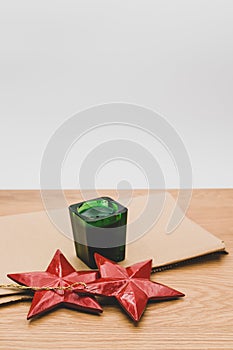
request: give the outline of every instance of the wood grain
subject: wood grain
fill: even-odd
[[[194,190],[188,216],[225,241],[227,249],[230,254],[217,260],[212,260],[205,263],[199,263],[162,272],[152,275],[152,279],[169,285],[185,293],[186,297],[181,300],[149,303],[146,311],[138,325],[134,324],[125,314],[115,302],[104,306],[104,312],[100,317],[66,309],[58,309],[42,317],[29,322],[25,319],[31,302],[26,302],[0,307],[0,349],[8,350],[13,349],[23,350],[28,349],[127,349],[138,350],[165,349],[169,350],[192,349],[233,349],[233,276],[232,272],[233,230],[233,190]],[[13,191],[0,191],[0,215],[7,215],[25,212],[35,211],[43,209],[39,191]],[[76,191],[66,191],[67,201],[72,204],[80,198],[80,194]],[[101,191],[102,194],[114,195],[113,191]],[[136,190],[135,194],[144,194],[143,190]],[[173,196],[177,194],[176,190],[171,192]]]

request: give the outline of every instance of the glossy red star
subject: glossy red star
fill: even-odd
[[[135,264],[127,268],[125,268],[110,260],[96,253],[95,258],[100,274],[101,278],[92,283],[88,283],[84,291],[93,295],[97,295],[115,297],[121,305],[133,320],[139,321],[146,307],[148,300],[158,300],[171,299],[184,296],[184,294],[164,285],[150,281],[150,277],[152,265],[152,260],[150,260]],[[79,287],[77,287],[78,292]]]
[[[67,260],[61,252],[60,250],[57,250],[53,258],[45,272],[32,272],[24,273],[8,274],[8,277],[19,284],[31,287],[37,287],[41,288],[46,287],[67,287],[79,282],[87,283],[95,281],[99,273],[95,271],[81,271],[77,272]],[[85,296],[74,293],[74,286],[69,289],[61,290],[39,290],[35,292],[27,318],[28,319],[52,309],[58,306],[65,306],[85,311],[96,313],[102,312],[102,309],[95,299],[89,296]]]

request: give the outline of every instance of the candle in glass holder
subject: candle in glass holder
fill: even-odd
[[[114,261],[118,262],[124,260],[125,256],[126,233],[127,215],[128,209],[109,197],[102,197],[75,204],[69,206],[70,215],[77,256],[91,268],[97,268],[93,254],[96,252]]]

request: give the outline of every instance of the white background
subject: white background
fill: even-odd
[[[233,143],[233,0],[195,0],[131,0],[92,0],[76,1],[44,0],[36,1],[30,0],[0,1],[0,152],[1,160],[0,187],[4,189],[19,188],[39,188],[40,162],[47,143],[54,132],[66,119],[79,111],[94,105],[115,101],[128,102],[148,107],[162,114],[176,130],[183,140],[191,159],[193,170],[193,187],[232,187],[233,171],[232,151]],[[98,187],[114,187],[122,178],[132,182],[134,187],[146,187],[142,175],[127,165],[127,177],[122,170],[117,177],[113,176],[119,168],[114,162],[100,172],[97,182]],[[64,187],[75,188],[78,171],[78,154],[95,139],[95,135],[88,135],[81,148],[77,146],[77,151],[64,170],[63,183]],[[163,152],[158,152],[157,159],[164,167],[166,187],[177,187],[175,169],[169,168],[169,162]],[[156,146],[151,150],[156,153]]]

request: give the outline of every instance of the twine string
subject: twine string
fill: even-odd
[[[87,287],[86,283],[82,282],[75,282],[75,283],[65,286],[61,286],[53,287],[45,286],[41,287],[35,286],[26,286],[15,284],[0,284],[0,288],[5,289],[11,289],[30,290],[39,291],[48,290],[46,291],[53,290],[51,291],[61,290],[65,291],[66,290],[71,290],[75,287],[79,285],[81,285],[85,288]]]

